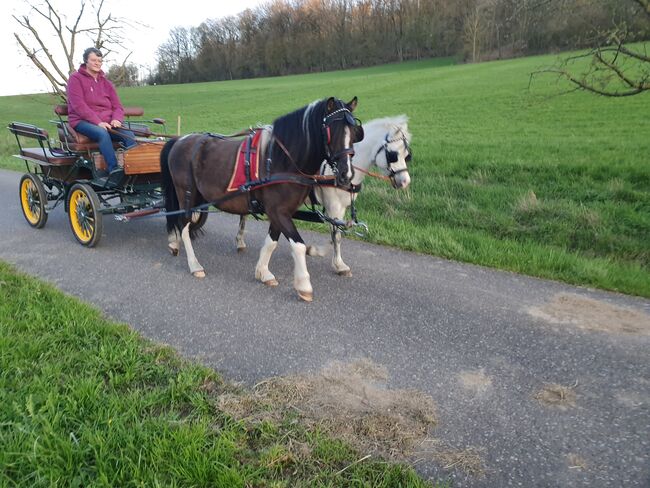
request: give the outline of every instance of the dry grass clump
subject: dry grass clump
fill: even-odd
[[[477,476],[483,475],[484,471],[482,465],[483,462],[481,457],[475,449],[470,448],[460,451],[443,451],[436,454],[436,458],[443,463],[445,469],[459,469],[467,473]]]
[[[567,460],[569,469],[578,469],[583,470],[587,469],[587,462],[580,456],[571,452],[567,457]]]
[[[515,205],[516,211],[520,213],[529,213],[534,211],[538,209],[540,203],[534,191],[530,190],[525,194],[520,196]]]
[[[562,409],[566,409],[571,407],[575,407],[576,403],[576,394],[574,390],[575,386],[569,387],[553,383],[545,385],[541,390],[534,395],[534,398],[543,405]]]
[[[457,452],[440,445],[435,449],[422,451],[421,446],[428,439],[429,431],[436,423],[436,409],[432,398],[417,390],[390,389],[385,386],[388,376],[387,370],[368,360],[360,360],[350,363],[334,362],[315,375],[298,375],[272,378],[257,384],[249,394],[222,394],[219,399],[218,407],[239,420],[254,422],[280,419],[287,414],[297,414],[305,425],[318,427],[322,431],[346,442],[362,453],[376,454],[395,461],[404,461],[416,454],[420,456],[426,454],[428,458],[439,460],[452,468],[478,472],[481,464],[480,457],[470,457],[467,451]]]

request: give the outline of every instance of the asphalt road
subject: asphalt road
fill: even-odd
[[[554,324],[529,309],[543,307],[564,294],[650,315],[649,300],[570,286],[349,240],[343,243],[343,255],[355,276],[341,279],[330,270],[329,257],[307,260],[316,298],[311,305],[298,301],[291,285],[293,265],[287,242],[282,240],[270,264],[281,285],[269,289],[254,280],[254,266],[267,226],[251,220],[247,231],[248,252],[238,255],[235,249],[236,217],[222,214],[211,215],[195,250],[208,275],[202,282],[188,273],[184,254],[175,259],[166,250],[164,222],[160,217],[123,224],[106,217],[102,240],[97,248],[88,249],[76,244],[63,209],[57,207],[42,230],[31,229],[24,220],[18,204],[19,174],[0,170],[0,258],[96,306],[155,341],[171,345],[184,354],[220,371],[227,379],[252,384],[270,376],[317,372],[333,361],[349,362],[364,357],[386,368],[390,376],[385,388],[412,388],[430,395],[437,405],[439,421],[431,435],[454,449],[475,448],[483,458],[486,474],[476,477],[431,461],[417,463],[417,470],[427,478],[452,478],[456,487],[650,487],[650,335],[640,332],[612,332],[588,330],[568,324]],[[573,386],[575,404],[561,409],[542,404],[535,396],[546,384]],[[306,241],[325,245],[328,236],[305,232]]]

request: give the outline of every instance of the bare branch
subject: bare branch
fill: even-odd
[[[14,17],[19,23],[21,25],[31,32],[32,35],[46,56],[52,66],[58,75],[63,79],[67,81],[67,77],[61,70],[53,58],[53,57],[45,44],[36,30],[31,24],[28,17],[25,16],[20,20],[14,16]]]
[[[69,68],[71,72],[75,69],[74,60],[73,58],[76,47],[76,36],[78,32],[78,27],[82,19],[86,3],[82,0],[81,5],[79,15],[78,15],[72,28],[67,28],[70,33],[70,55],[68,56],[68,60]]]
[[[632,58],[636,59],[645,63],[650,63],[650,56],[644,55],[635,51],[633,51],[629,49],[624,46],[620,46],[619,48],[620,52]]]
[[[66,43],[63,37],[63,30],[61,18],[51,4],[49,0],[46,0],[46,4],[49,12],[46,14],[37,7],[32,5],[32,9],[49,22],[52,28],[57,35],[60,44],[64,52],[69,68],[71,67],[70,62],[71,54],[68,52]],[[57,65],[56,67],[57,70],[61,71]],[[68,73],[72,70],[68,69]]]
[[[578,89],[586,91],[603,96],[610,97],[624,97],[636,95],[642,92],[650,89],[650,85],[647,78],[644,78],[637,83],[633,84],[630,90],[624,91],[610,91],[598,88],[584,79],[580,79],[576,77],[567,70],[555,69],[547,69],[531,73],[531,76],[543,73],[554,73],[567,80],[573,84]]]
[[[601,51],[596,51],[595,57],[599,62],[609,70],[616,74],[618,78],[622,81],[627,85],[631,87],[637,87],[637,83],[628,78],[616,64],[616,61],[612,62],[608,62],[603,56]]]
[[[66,101],[67,99],[65,90],[66,84],[60,81],[55,79],[47,69],[40,61],[37,57],[35,51],[31,51],[18,35],[19,34],[14,34],[15,37],[20,45],[27,55],[27,56],[35,65],[46,77],[51,84],[56,94],[60,96],[63,101]]]
[[[650,0],[633,0],[637,3],[638,3],[648,16],[650,17]]]

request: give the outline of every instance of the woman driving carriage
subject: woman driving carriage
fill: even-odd
[[[108,172],[98,172],[98,176],[109,176],[116,184],[122,179],[123,171],[118,164],[112,141],[120,142],[126,149],[136,144],[133,132],[122,127],[122,121],[124,117],[124,110],[114,86],[106,77],[101,68],[103,60],[101,51],[92,47],[86,49],[83,54],[83,64],[69,78],[67,88],[69,122],[73,129],[94,141],[99,143],[99,149],[107,164]]]

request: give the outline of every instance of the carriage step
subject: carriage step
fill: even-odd
[[[103,176],[92,179],[92,183],[96,186],[101,187],[105,189],[113,189],[120,186],[123,179],[123,176],[118,179],[110,176]]]

